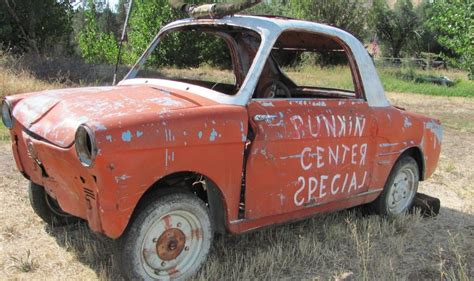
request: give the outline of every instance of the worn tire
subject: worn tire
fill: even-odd
[[[44,189],[44,187],[36,184],[32,182],[30,182],[28,189],[30,203],[35,213],[44,221],[49,225],[54,226],[62,226],[76,223],[80,221],[80,219],[65,212],[61,209],[56,200],[49,196]]]
[[[124,276],[131,280],[186,280],[193,276],[201,267],[207,258],[213,238],[213,229],[208,209],[204,202],[192,193],[178,192],[154,197],[154,200],[148,200],[137,210],[123,235],[119,240],[120,264]]]
[[[378,214],[393,217],[406,213],[412,206],[417,191],[419,180],[419,170],[417,162],[410,156],[405,155],[398,159],[389,176],[382,192],[376,200],[369,205],[370,209]]]

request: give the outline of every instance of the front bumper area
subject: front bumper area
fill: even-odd
[[[35,183],[43,186],[48,194],[57,200],[60,206],[65,212],[83,219],[87,220],[89,227],[96,232],[104,232],[101,223],[97,183],[97,177],[92,175],[89,170],[83,167],[78,160],[75,152],[74,145],[68,148],[61,148],[52,144],[33,135],[24,130],[11,130],[12,148],[17,167],[26,178]]]

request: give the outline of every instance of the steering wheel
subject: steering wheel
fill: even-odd
[[[275,80],[270,81],[263,89],[262,94],[262,98],[291,98],[291,93],[289,89],[284,83],[279,80]]]

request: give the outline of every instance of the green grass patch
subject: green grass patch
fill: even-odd
[[[426,73],[418,71],[414,72],[414,77],[412,70],[405,71],[401,70],[394,71],[392,70],[381,70],[379,73],[385,90],[388,91],[395,92],[414,93],[439,96],[451,96],[470,97],[474,97],[474,81],[470,81],[466,79],[460,78],[460,73],[432,73],[428,72]],[[428,83],[419,83],[414,80],[418,77],[425,77],[427,76],[445,76],[454,81],[454,86],[449,87]],[[411,75],[404,75],[408,73]]]
[[[10,134],[8,129],[4,126],[2,122],[0,122],[0,141],[6,141],[10,140]]]
[[[380,78],[386,91],[391,92],[413,93],[440,96],[449,96],[474,97],[474,81],[468,81],[466,73],[458,70],[419,70],[407,68],[379,68],[378,71]],[[286,73],[297,85],[326,87],[353,90],[353,83],[349,68],[345,67],[323,67],[305,66],[301,68],[289,68],[283,69]],[[453,86],[449,87],[426,82],[422,83],[416,81],[416,79],[430,77],[441,77],[444,76],[455,82]]]

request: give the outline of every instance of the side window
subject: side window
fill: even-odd
[[[363,97],[358,90],[355,74],[348,54],[345,48],[335,39],[326,35],[317,34],[305,31],[287,31],[282,33],[274,46],[268,63],[276,67],[266,67],[267,71],[263,71],[261,80],[278,80],[284,84],[279,83],[275,88],[286,86],[290,92],[285,94],[285,98],[340,98],[351,99]],[[272,73],[271,69],[275,69],[277,73]],[[266,94],[267,97],[273,97],[270,95]],[[278,97],[277,93],[274,97]]]

